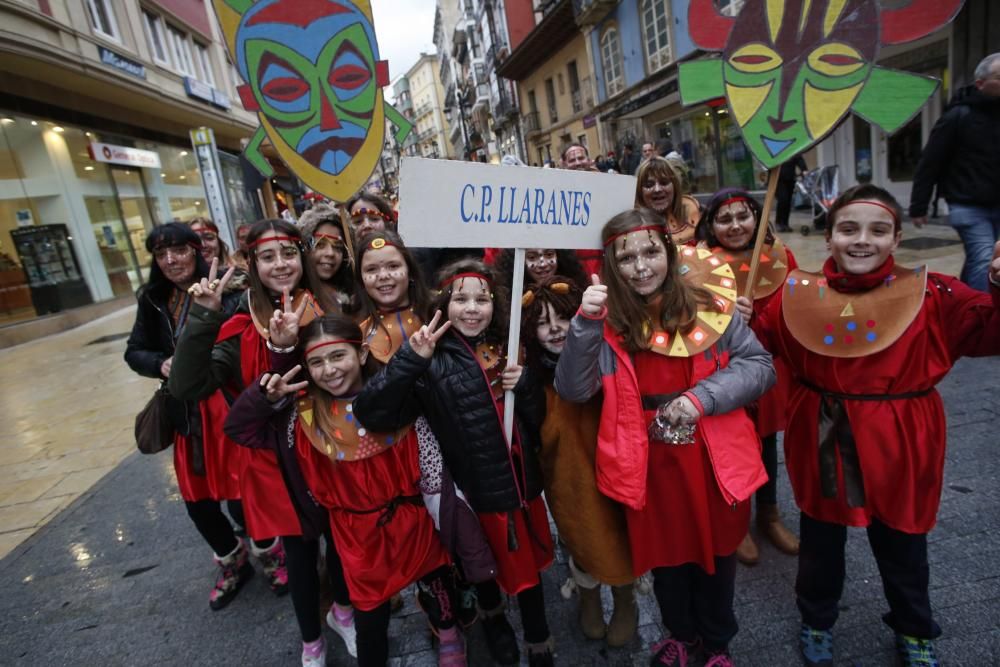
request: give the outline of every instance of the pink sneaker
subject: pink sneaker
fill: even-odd
[[[273,544],[265,549],[260,549],[251,539],[251,551],[260,561],[265,574],[268,578],[271,590],[278,596],[282,596],[288,592],[288,579],[287,568],[285,564],[285,553],[280,538],[275,538]]]
[[[691,644],[671,638],[667,638],[656,643],[650,648],[653,655],[650,661],[650,667],[687,667],[689,658],[689,652],[695,648],[695,644]]]

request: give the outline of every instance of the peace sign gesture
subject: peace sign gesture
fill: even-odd
[[[308,381],[303,381],[295,383],[290,382],[301,369],[301,365],[297,365],[283,375],[276,373],[265,373],[260,380],[260,385],[265,391],[267,400],[273,404],[287,395],[295,393],[308,386]]]
[[[193,284],[187,289],[194,302],[209,310],[218,311],[222,309],[222,295],[227,285],[235,272],[235,266],[229,268],[220,280],[216,278],[218,271],[218,258],[213,258],[208,276]]]
[[[308,302],[306,298],[301,299],[299,306],[293,309],[293,304],[288,287],[283,290],[282,304],[283,308],[274,311],[269,324],[269,339],[272,345],[279,347],[291,347],[297,344],[300,322]]]
[[[412,335],[409,340],[411,348],[422,357],[429,360],[432,356],[437,342],[451,326],[451,321],[447,320],[441,327],[437,327],[442,315],[441,310],[437,310],[434,316],[428,324],[424,325]]]

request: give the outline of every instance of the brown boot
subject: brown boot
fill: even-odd
[[[745,565],[750,566],[756,565],[759,561],[759,551],[748,530],[746,535],[736,550],[736,555],[738,560]]]
[[[614,607],[607,631],[607,644],[612,647],[620,647],[628,645],[636,634],[638,619],[638,611],[634,591],[634,584],[629,584],[622,586],[612,586],[612,593]]]
[[[589,639],[603,639],[606,634],[601,597],[601,585],[589,588],[578,585],[577,590],[579,597],[578,619],[584,635]]]
[[[786,554],[795,555],[799,553],[799,538],[783,524],[777,505],[771,505],[759,504],[757,508],[757,522],[759,530],[773,543],[776,548]]]

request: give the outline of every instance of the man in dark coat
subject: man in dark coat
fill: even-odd
[[[912,189],[909,213],[915,225],[919,227],[926,223],[928,206],[935,183],[948,203],[951,223],[963,241],[966,257],[961,276],[962,281],[974,288],[988,291],[987,275],[994,245],[1000,237],[1000,53],[995,53],[982,60],[976,68],[974,85],[961,90],[935,125],[917,167]]]

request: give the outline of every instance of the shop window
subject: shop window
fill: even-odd
[[[600,38],[600,46],[602,65],[604,70],[605,84],[607,97],[612,97],[625,89],[622,68],[621,48],[617,27],[609,27]]]
[[[167,30],[170,49],[173,56],[174,66],[179,73],[186,76],[196,77],[196,73],[193,61],[189,42],[186,33],[168,25]]]
[[[201,80],[215,88],[215,82],[210,54],[207,46],[195,42],[195,50],[202,75]]]
[[[168,146],[157,145],[153,148],[159,153],[161,161],[161,177],[164,184],[180,186],[195,186],[200,187],[200,175],[194,155],[189,150]]]
[[[116,42],[121,41],[112,4],[112,0],[86,0],[86,5],[94,32],[101,36]]]
[[[649,73],[657,72],[671,62],[669,23],[666,0],[642,0],[640,10],[643,27],[643,37]]]
[[[155,62],[166,67],[170,67],[170,57],[162,20],[157,16],[146,11],[143,11],[144,22],[149,42],[152,55]]]
[[[206,201],[202,198],[170,197],[169,202],[171,213],[171,218],[177,220],[188,221],[197,217],[210,217],[210,213],[208,209]]]

